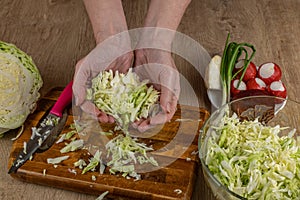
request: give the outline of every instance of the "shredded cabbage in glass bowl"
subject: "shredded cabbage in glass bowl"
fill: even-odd
[[[300,199],[300,112],[300,103],[291,100],[270,96],[253,96],[239,99],[231,102],[225,105],[213,113],[203,126],[199,138],[199,154],[202,165],[203,174],[206,181],[216,198],[221,200],[238,199],[258,199],[262,200],[291,199]]]

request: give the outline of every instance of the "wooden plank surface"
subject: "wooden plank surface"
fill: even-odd
[[[283,73],[283,79],[287,87],[289,98],[300,101],[300,64],[300,48],[299,44],[300,26],[300,0],[234,0],[230,1],[218,0],[192,0],[182,20],[178,30],[198,42],[212,55],[221,53],[223,49],[228,30],[232,35],[232,40],[249,42],[255,45],[257,52],[254,59],[257,64],[267,61],[274,61],[282,67]],[[1,0],[0,19],[0,40],[13,43],[29,54],[37,64],[43,77],[44,85],[42,91],[43,95],[52,88],[58,86],[64,86],[72,79],[75,63],[92,49],[95,45],[90,23],[81,0]],[[25,183],[11,178],[4,170],[0,170],[0,200],[36,200],[43,199],[47,200],[54,199],[90,200],[95,199],[95,195],[87,195],[75,192]],[[206,95],[202,77],[198,74],[195,74],[192,66],[182,58],[176,57],[175,62],[180,72],[189,82],[199,102],[191,101],[189,88],[182,84],[182,92],[181,97],[183,102],[190,105],[198,104],[202,107],[210,109],[210,105]],[[123,0],[124,7],[129,28],[140,27],[146,14],[149,0]],[[11,139],[17,134],[13,132],[0,139],[0,169],[7,169],[10,151],[13,143]],[[198,173],[197,185],[194,190],[193,199],[214,200],[214,198],[204,182],[202,173]]]
[[[197,152],[198,148],[197,140],[199,135],[199,130],[209,116],[209,112],[203,109],[181,105],[178,108],[172,120],[158,129],[157,127],[144,133],[142,142],[154,148],[152,155],[161,166],[157,167],[152,167],[146,172],[141,173],[141,180],[138,181],[133,178],[129,179],[123,177],[119,174],[113,175],[109,173],[109,168],[101,175],[99,171],[82,174],[82,170],[74,167],[74,162],[80,159],[84,159],[88,163],[90,156],[88,151],[83,149],[68,153],[63,154],[59,151],[65,146],[65,142],[69,143],[71,139],[67,140],[63,143],[55,144],[48,150],[34,155],[32,160],[27,161],[17,172],[11,174],[14,178],[31,183],[40,184],[90,194],[99,195],[105,191],[109,191],[108,197],[122,197],[130,199],[148,199],[155,200],[190,199],[192,195],[197,173],[200,163]],[[9,163],[9,167],[13,163],[19,152],[23,150],[23,144],[29,140],[32,134],[31,128],[37,126],[41,119],[53,105],[60,94],[61,90],[53,89],[39,101],[38,106],[34,114],[30,115],[24,125],[24,132],[20,138],[14,142],[11,153]],[[52,164],[47,164],[47,158],[55,158],[63,155],[67,155],[71,157],[59,164],[56,169]],[[70,131],[70,124],[74,123],[72,113],[70,107],[68,117],[61,134],[66,133]],[[114,126],[107,124],[101,124],[102,130],[113,130]],[[88,145],[91,144],[94,146],[97,144],[90,143],[88,137],[77,135],[77,139],[84,139]],[[91,135],[92,139],[101,141],[102,137],[97,132],[95,135]],[[138,165],[137,168],[145,169],[147,165]],[[183,191],[178,195],[175,190]],[[75,170],[76,174],[70,172],[69,170]],[[96,176],[96,180],[92,180],[92,176]],[[149,134],[154,136],[149,137],[144,136]],[[167,162],[170,164],[162,164]]]

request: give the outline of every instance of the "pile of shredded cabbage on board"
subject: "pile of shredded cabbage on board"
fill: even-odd
[[[0,136],[11,129],[15,129],[21,126],[24,122],[29,114],[35,110],[36,103],[40,96],[39,90],[42,86],[43,82],[40,74],[38,69],[30,57],[24,52],[19,49],[14,45],[0,41],[0,111]]]
[[[257,120],[251,121],[240,121],[236,114],[231,117],[225,116],[222,120],[220,125],[214,128],[212,135],[208,140],[205,162],[211,172],[218,180],[232,191],[248,199],[267,199],[271,200],[278,199],[299,199],[300,195],[300,137],[295,137],[296,131],[295,129],[289,132],[288,136],[279,136],[281,132],[284,128],[278,125],[274,127],[264,125]]]

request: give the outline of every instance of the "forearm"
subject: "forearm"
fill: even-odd
[[[101,42],[110,36],[119,33],[128,29],[123,9],[121,0],[84,0],[84,3],[91,22],[93,29],[94,34],[97,44]]]
[[[190,0],[151,0],[145,21],[144,26],[145,27],[142,31],[140,40],[137,45],[137,48],[152,48],[170,51],[171,46],[174,36],[186,9],[190,2]]]
[[[144,25],[146,27],[156,27],[165,28],[173,30],[176,30],[180,23],[185,11],[191,0],[151,0],[151,1]]]

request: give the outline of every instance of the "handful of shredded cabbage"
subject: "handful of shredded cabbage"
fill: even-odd
[[[230,190],[248,199],[264,199],[268,200],[283,199],[299,199],[300,195],[300,142],[299,137],[295,138],[296,129],[292,130],[285,136],[280,136],[281,131],[286,128],[278,126],[273,127],[264,125],[257,120],[251,121],[240,121],[235,114],[231,117],[225,116],[222,121],[220,126],[215,127],[211,137],[209,138],[207,146],[207,153],[205,163],[216,178]]]
[[[108,71],[103,71],[98,74],[92,81],[92,87],[88,89],[87,94],[87,99],[93,101],[98,108],[102,111],[112,116],[116,121],[123,132],[127,133],[128,128],[129,124],[133,122],[142,118],[147,118],[149,114],[150,109],[157,101],[159,96],[157,91],[152,86],[148,87],[148,80],[140,81],[136,73],[132,72],[132,68],[130,68],[128,73],[124,74],[117,71],[116,70],[115,75],[112,70]]]

